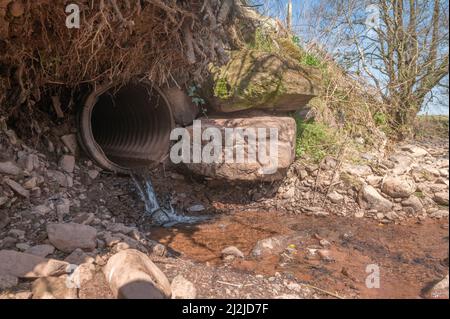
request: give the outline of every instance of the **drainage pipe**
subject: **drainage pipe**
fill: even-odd
[[[86,153],[102,168],[119,173],[129,173],[133,170],[143,167],[148,167],[161,162],[168,153],[170,144],[170,133],[174,125],[170,104],[162,91],[152,84],[145,82],[131,83],[120,87],[109,85],[95,89],[87,97],[78,118],[78,135],[80,144]]]

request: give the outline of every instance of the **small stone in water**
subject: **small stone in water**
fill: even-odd
[[[199,204],[198,205],[194,205],[189,208],[188,209],[189,212],[200,212],[205,210],[206,209],[203,205]]]

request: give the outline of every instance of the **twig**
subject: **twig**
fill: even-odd
[[[321,292],[334,297],[338,299],[345,299],[345,298],[340,296],[336,294],[314,286],[307,284],[302,283],[299,285],[302,285],[308,288],[310,288]]]
[[[242,284],[238,284],[230,283],[222,281],[218,281],[216,282],[222,284],[232,286],[239,288],[242,288]]]

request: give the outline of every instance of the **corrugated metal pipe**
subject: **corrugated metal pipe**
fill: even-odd
[[[160,162],[167,156],[170,144],[170,133],[174,125],[173,118],[168,100],[159,88],[147,82],[131,83],[120,87],[109,85],[93,90],[87,98],[79,115],[78,130],[79,140],[84,150],[97,164],[105,169],[121,173],[128,173],[132,170],[151,166]]]

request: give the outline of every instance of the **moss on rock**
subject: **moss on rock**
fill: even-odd
[[[289,111],[300,109],[312,98],[317,95],[318,88],[316,83],[320,83],[315,69],[303,66],[295,59],[275,53],[258,51],[251,49],[245,49],[233,52],[229,63],[222,67],[211,67],[211,72],[213,76],[213,88],[214,96],[210,97],[210,104],[220,111],[225,112],[239,111],[251,108],[280,110]]]

